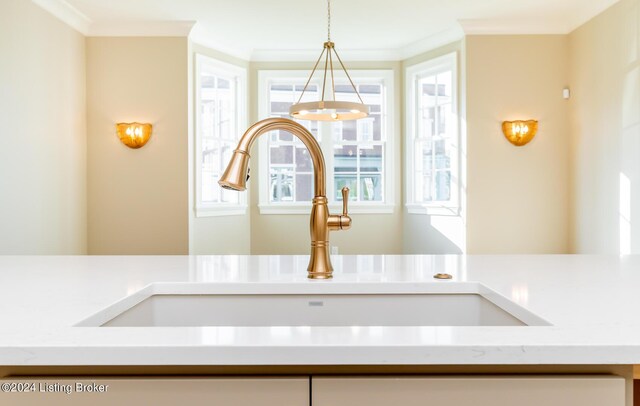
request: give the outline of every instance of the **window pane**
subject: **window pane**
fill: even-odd
[[[357,172],[357,145],[346,145],[342,146],[336,145],[334,148],[334,168],[335,172]]]
[[[235,145],[225,141],[222,145],[221,150],[222,159],[217,165],[218,171],[220,175],[226,169],[226,165],[230,162],[233,152]]]
[[[229,89],[230,87],[230,81],[226,79],[218,77],[217,84],[218,89]]]
[[[293,146],[282,145],[280,146],[272,146],[270,149],[270,164],[289,164],[293,165]]]
[[[356,121],[357,127],[358,137],[358,141],[369,142],[373,140],[374,126],[374,118],[368,117]]]
[[[302,96],[301,102],[307,102],[316,101],[320,98],[320,94],[318,86],[310,84]],[[300,97],[302,90],[304,86],[302,85],[296,85],[296,91],[293,95],[295,100],[292,100],[292,103],[297,102]]]
[[[452,72],[448,70],[437,75],[436,79],[438,84],[438,94],[440,98],[439,104],[443,104],[451,102],[452,90]]]
[[[277,131],[278,136],[277,140],[285,142],[288,142],[293,141],[293,136],[291,133],[284,131],[281,130]]]
[[[435,150],[435,169],[444,169],[450,167],[450,160],[448,156],[448,152],[445,147],[446,145],[446,141],[441,139],[439,140],[435,140],[434,144]]]
[[[380,94],[381,92],[381,86],[376,84],[372,85],[373,84],[363,84],[365,85],[360,85],[358,91],[362,94]]]
[[[358,122],[362,120],[353,121],[355,120],[347,120],[349,121],[344,121],[340,123],[333,123],[333,125],[339,124],[337,126],[339,129],[341,126],[341,137],[339,137],[338,141],[357,141]]]
[[[295,151],[296,171],[301,172],[313,172],[313,165],[308,150],[303,146],[299,147],[296,147]]]
[[[427,171],[432,169],[432,156],[433,150],[432,145],[432,141],[419,142],[420,148],[416,150],[416,169],[420,171]]]
[[[312,199],[313,195],[312,191],[313,185],[312,174],[298,174],[296,177],[296,187],[295,189],[296,201],[308,201]]]
[[[355,91],[351,84],[336,84],[335,89],[336,93],[336,99],[340,99],[337,96],[339,94],[343,95],[346,94],[354,94],[355,96]]]
[[[349,201],[357,201],[358,192],[357,183],[357,175],[335,175],[334,179],[335,189],[336,187],[335,195],[337,201],[342,201],[342,196],[341,191],[343,187],[347,186],[350,190],[350,194]]]
[[[205,92],[203,91],[206,89],[215,89],[216,85],[216,77],[208,73],[202,73],[201,78],[201,91]]]
[[[447,122],[451,120],[450,116],[451,106],[448,104],[444,105],[438,106],[438,115],[437,119],[438,127],[437,131],[439,136],[446,137],[448,136],[449,123]]]
[[[423,173],[422,180],[422,186],[421,188],[424,201],[429,202],[433,200],[431,192],[432,184],[432,172],[430,171],[426,171]]]
[[[273,168],[272,166],[270,174],[271,181],[270,182],[270,202],[293,202],[293,171],[289,168]]]
[[[284,91],[291,92],[293,88],[292,85],[286,84],[272,84],[271,87],[272,95],[274,91]]]
[[[208,138],[203,139],[202,162],[202,169],[207,170],[211,172],[218,172],[220,165],[220,151],[217,143],[214,139]]]
[[[373,140],[378,141],[382,140],[382,120],[380,115],[378,114],[373,114],[371,116],[373,120]]]
[[[359,152],[360,158],[360,172],[374,172],[383,173],[383,162],[382,145],[373,145],[371,146],[361,147]]]
[[[360,180],[361,191],[361,201],[382,201],[382,178],[380,174],[368,174],[362,176]]]
[[[202,176],[201,183],[202,194],[201,198],[203,202],[212,203],[218,202],[220,190],[221,189],[217,183],[219,176],[210,171],[202,171]]]
[[[450,171],[437,171],[435,178],[435,197],[437,201],[446,201],[450,199]]]
[[[284,114],[288,115],[290,106],[294,103],[291,102],[273,101],[271,103],[271,113],[274,114]]]

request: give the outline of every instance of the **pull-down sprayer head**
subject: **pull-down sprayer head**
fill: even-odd
[[[250,156],[247,151],[236,149],[233,153],[232,157],[224,173],[218,183],[222,187],[229,190],[242,191],[246,190],[246,182],[249,178],[249,162]]]

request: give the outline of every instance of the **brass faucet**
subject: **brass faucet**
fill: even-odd
[[[333,270],[329,254],[329,231],[345,230],[350,228],[352,221],[348,214],[349,187],[342,188],[343,206],[343,215],[330,215],[328,207],[328,200],[326,196],[325,162],[320,146],[311,133],[305,128],[293,120],[282,118],[270,118],[258,122],[251,126],[242,136],[222,177],[218,183],[224,188],[239,191],[246,191],[246,183],[248,179],[250,151],[252,145],[259,136],[267,132],[275,130],[283,130],[292,134],[301,140],[308,150],[314,167],[314,196],[312,203],[310,222],[311,250],[308,268],[308,279],[331,279]]]

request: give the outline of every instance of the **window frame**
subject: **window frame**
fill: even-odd
[[[395,178],[395,168],[394,141],[396,137],[394,133],[395,127],[395,111],[393,102],[395,97],[394,78],[394,71],[390,69],[381,69],[377,70],[349,70],[350,76],[356,84],[362,80],[380,80],[384,86],[383,101],[386,112],[382,123],[385,132],[383,165],[384,169],[383,182],[383,202],[349,202],[349,212],[357,214],[389,214],[394,212],[395,208],[394,184]],[[311,202],[294,202],[290,203],[270,202],[269,197],[269,186],[268,137],[264,136],[259,141],[259,208],[260,214],[308,214],[311,207]],[[310,72],[306,70],[258,70],[258,116],[260,120],[269,117],[269,94],[271,81],[289,81],[296,84],[300,83],[304,85]],[[332,211],[342,211],[342,202],[335,201],[333,162],[333,136],[330,122],[318,122],[318,134],[320,138],[320,144],[325,158],[327,190],[327,197],[329,201],[329,206]],[[336,80],[342,80],[347,79],[336,71]],[[317,82],[321,83],[321,77],[316,77]]]
[[[210,56],[199,53],[194,53],[195,60],[194,67],[194,113],[195,157],[194,161],[195,185],[195,194],[194,211],[196,217],[228,216],[233,215],[246,215],[248,206],[247,192],[237,192],[239,196],[238,203],[202,202],[202,147],[203,139],[202,135],[201,98],[201,74],[203,63],[214,69],[215,74],[227,79],[235,81],[236,89],[236,104],[235,109],[238,134],[237,135],[238,141],[247,125],[247,70],[242,67],[224,62]]]
[[[456,216],[460,214],[461,208],[461,194],[462,190],[461,177],[461,142],[460,125],[458,52],[452,52],[405,68],[405,141],[406,207],[409,214],[446,215]],[[451,199],[447,202],[415,202],[415,148],[417,135],[419,112],[418,94],[416,82],[422,78],[439,74],[450,69],[452,73],[452,112],[455,117],[452,141],[453,149],[451,167]]]

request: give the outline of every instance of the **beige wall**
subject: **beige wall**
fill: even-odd
[[[196,217],[194,209],[195,205],[195,160],[195,128],[191,128],[189,132],[189,152],[189,237],[189,254],[251,254],[251,244],[250,212],[248,208],[246,215],[201,217]],[[193,106],[196,102],[194,97],[195,55],[199,53],[213,58],[220,61],[247,69],[247,75],[249,63],[202,46],[197,44],[191,44],[189,55],[190,55],[190,78],[189,89]],[[189,122],[195,121],[194,111],[190,111],[189,116],[194,118]],[[249,100],[246,94],[245,100]]]
[[[468,36],[465,41],[467,98],[466,102],[467,152],[467,203],[467,253],[504,253],[535,254],[568,252],[569,226],[569,143],[568,102],[562,98],[562,90],[568,83],[568,37],[564,35],[540,35],[536,36]],[[539,132],[531,143],[523,147],[516,147],[507,142],[501,132],[501,120],[539,119]]]
[[[394,73],[395,94],[394,99],[395,106],[394,131],[390,136],[395,137],[394,153],[395,159],[394,193],[395,209],[393,214],[352,214],[353,224],[351,230],[330,233],[331,245],[338,247],[340,254],[402,254],[402,229],[401,148],[402,144],[401,137],[401,64],[397,62],[349,62],[347,66],[349,70],[364,69],[392,69]],[[258,206],[258,193],[259,165],[258,142],[253,148],[251,164],[252,181],[250,182],[251,238],[251,254],[305,254],[309,252],[310,241],[309,232],[309,214],[265,215],[260,214]],[[290,62],[283,63],[255,62],[250,64],[250,122],[256,122],[262,117],[258,117],[258,71],[263,70],[284,70],[288,69],[307,70],[311,67],[310,63]]]
[[[28,0],[1,0],[0,6],[0,254],[86,254],[86,165],[85,76],[85,38]]]
[[[403,254],[459,254],[464,252],[466,243],[464,216],[465,205],[466,201],[463,193],[461,193],[461,209],[459,215],[417,214],[411,214],[403,207],[404,212],[403,221]],[[464,106],[463,91],[464,54],[462,50],[462,42],[456,42],[408,59],[403,62],[403,95],[407,87],[406,69],[414,65],[449,54],[456,53],[458,60],[458,75],[460,83],[458,83],[458,110],[462,116]],[[412,138],[407,132],[405,117],[403,117],[403,159],[406,155],[407,142]],[[460,184],[464,187],[466,180],[466,173],[463,160],[461,160]],[[465,129],[461,126],[460,137],[460,146],[463,156],[466,136]],[[403,175],[403,185],[405,192],[407,187],[406,179]],[[403,197],[403,202],[406,202],[406,197]],[[403,98],[403,102],[407,99]]]
[[[90,254],[188,254],[188,38],[160,37],[151,38],[135,37],[94,37],[87,39],[87,108],[88,130],[88,242]],[[146,147],[136,150],[124,146],[115,135],[115,123],[131,121],[149,122],[153,124],[153,134]]]
[[[401,62],[348,62],[349,69],[394,69],[395,82],[395,213],[377,215],[355,214],[352,230],[331,234],[332,243],[343,253],[448,253],[464,251],[465,243],[468,253],[640,253],[640,230],[636,219],[640,214],[640,22],[640,0],[622,0],[569,35],[505,36],[467,36],[465,40]],[[195,218],[193,209],[194,163],[193,103],[194,53],[199,52],[249,69],[249,122],[257,122],[257,77],[259,69],[309,69],[309,63],[248,63],[199,46],[183,38],[85,38],[29,1],[5,0],[0,4],[0,85],[0,136],[3,141],[0,158],[0,254],[185,254],[226,253],[285,254],[309,252],[308,215],[260,215],[258,208],[259,155],[254,151],[247,216]],[[406,67],[449,52],[459,52],[462,91],[460,104],[466,162],[466,216],[446,217],[407,214],[404,207],[403,73]],[[520,149],[509,144],[500,133],[501,120],[530,117],[540,120],[540,132],[530,144]],[[116,139],[114,123],[135,120],[154,123],[154,135],[147,146],[139,150],[128,149]],[[572,99],[563,101],[560,93],[566,84],[572,87]]]
[[[572,242],[573,250],[578,253],[640,253],[640,149],[640,0],[623,0],[570,34],[570,54],[572,98],[570,103],[574,153],[573,184],[574,225]]]

